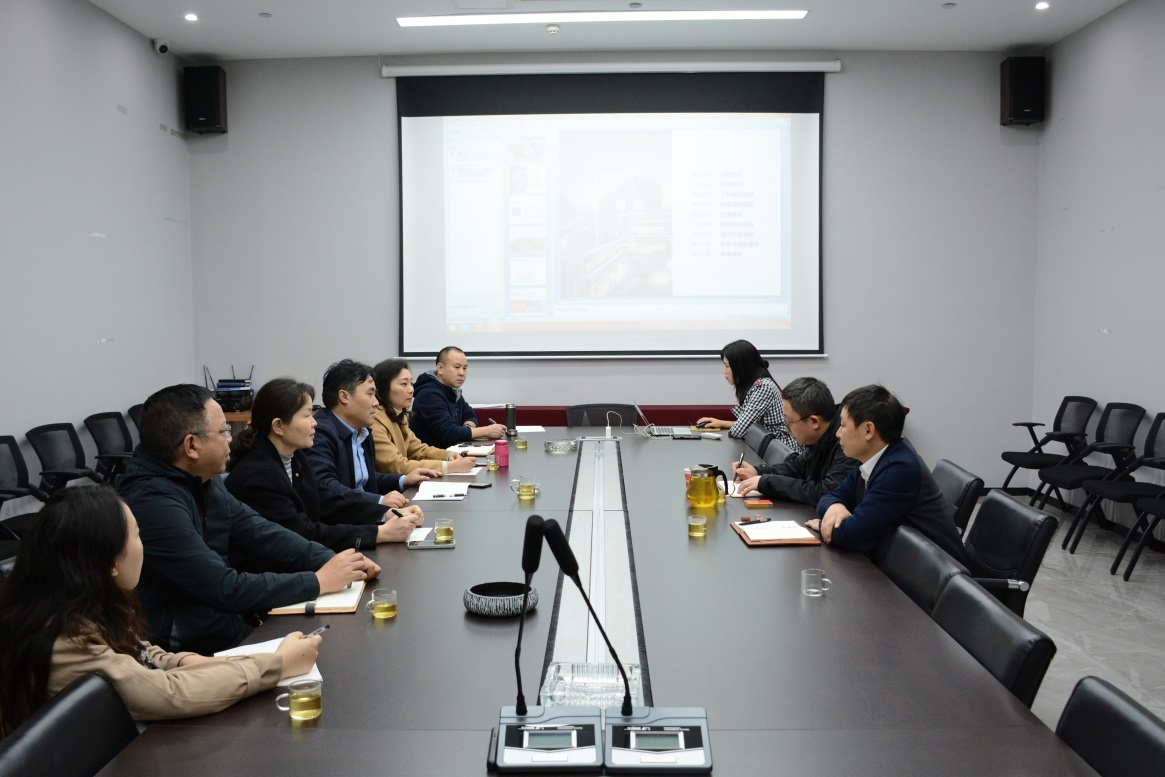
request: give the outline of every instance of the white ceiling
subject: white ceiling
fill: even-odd
[[[563,24],[560,34],[551,36],[539,25],[403,29],[394,21],[397,16],[516,11],[630,10],[626,0],[89,0],[147,37],[168,39],[172,52],[185,59],[202,61],[337,56],[442,54],[509,52],[696,50],[960,50],[1029,53],[1058,41],[1122,4],[1126,0],[1051,0],[1051,9],[1036,12],[1034,0],[958,0],[954,9],[943,9],[943,0],[641,0],[643,10],[770,9],[808,9],[808,16],[802,21],[684,22],[618,24]],[[199,21],[191,23],[182,18],[188,12],[198,13]]]

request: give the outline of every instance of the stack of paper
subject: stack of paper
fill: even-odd
[[[412,497],[412,501],[456,501],[463,500],[468,492],[469,484],[465,482],[431,481],[424,481],[419,484],[417,494]]]

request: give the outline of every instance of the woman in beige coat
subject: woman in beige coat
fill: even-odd
[[[400,474],[405,474],[422,467],[449,473],[465,473],[477,465],[474,458],[427,445],[417,438],[408,425],[409,410],[413,399],[413,381],[407,361],[393,358],[381,362],[372,370],[380,406],[376,409],[372,427],[377,471]]]
[[[303,674],[314,664],[321,638],[295,632],[287,636],[274,653],[232,658],[210,658],[191,653],[169,653],[140,639],[148,630],[134,592],[145,557],[135,518],[113,489],[98,486],[63,489],[52,496],[22,540],[18,555],[0,598],[0,737],[8,734],[45,702],[81,675],[98,670],[110,678],[135,720],[191,717],[220,711],[243,698],[274,687],[281,677]]]

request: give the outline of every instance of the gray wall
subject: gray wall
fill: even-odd
[[[67,421],[77,425],[92,412],[127,409],[160,384],[194,378],[191,276],[189,158],[185,141],[168,130],[178,125],[178,60],[154,54],[149,41],[90,4],[73,0],[6,0],[0,6],[0,106],[0,261],[0,433],[23,437],[25,430],[44,423]],[[34,473],[40,469],[26,447]],[[8,504],[5,515],[24,506]]]
[[[376,361],[395,348],[398,227],[394,83],[380,78],[374,59],[227,62],[231,131],[226,137],[179,139],[168,131],[179,123],[176,59],[154,55],[148,40],[83,1],[11,0],[0,6],[0,98],[20,120],[0,123],[4,286],[0,431],[20,435],[34,425],[127,407],[163,383],[198,379],[202,362],[220,375],[255,363],[258,381],[286,372],[316,383],[328,362],[345,355]],[[1051,120],[1042,128],[1000,128],[997,123],[999,53],[841,53],[843,72],[827,76],[826,153],[823,187],[827,358],[775,362],[778,379],[816,373],[839,394],[863,382],[883,381],[913,409],[907,429],[927,458],[950,457],[997,483],[1004,471],[997,452],[1023,442],[1011,420],[1048,417],[1065,392],[1139,401],[1156,412],[1161,368],[1132,371],[1125,362],[1140,350],[1150,354],[1160,316],[1151,296],[1160,279],[1162,159],[1156,134],[1164,108],[1157,41],[1165,38],[1162,3],[1135,0],[1052,49]],[[472,400],[542,404],[607,399],[678,403],[730,401],[715,362],[600,362],[475,363],[468,388]],[[1135,285],[1109,279],[1122,269],[1136,277]]]
[[[1051,80],[1050,113],[1039,147],[1039,198],[1033,402],[1036,418],[1050,420],[1062,394],[1090,395],[1101,403],[1124,400],[1146,406],[1149,415],[1138,438],[1139,444],[1152,415],[1165,409],[1165,369],[1160,342],[1165,329],[1162,300],[1165,279],[1165,152],[1162,147],[1165,122],[1165,2],[1138,0],[1121,7],[1053,47],[1049,54]],[[1131,515],[1126,509],[1120,516],[1126,523]]]
[[[997,480],[1000,431],[1011,427],[983,423],[984,416],[1021,419],[1030,413],[1036,198],[1037,132],[998,127],[998,54],[889,54],[843,53],[843,73],[827,76],[823,196],[827,358],[775,362],[779,381],[811,373],[825,378],[839,394],[869,381],[883,381],[912,408],[909,433],[928,457],[948,456]],[[345,355],[372,361],[394,354],[397,342],[398,182],[394,83],[379,77],[376,60],[241,61],[227,64],[231,125],[228,136],[192,140],[195,281],[196,357],[218,371],[254,363],[259,381],[285,372],[317,384],[327,363]],[[731,404],[716,361],[471,362],[471,401],[553,404],[604,400]]]

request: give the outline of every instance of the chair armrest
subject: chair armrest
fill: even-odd
[[[1165,468],[1165,457],[1144,457],[1138,460],[1139,465],[1160,468]]]
[[[1062,441],[1076,439],[1081,439],[1086,437],[1086,433],[1082,432],[1061,431],[1050,431],[1044,434],[1044,439],[1048,441]]]
[[[983,578],[975,577],[975,581],[988,591],[997,590],[1017,590],[1025,592],[1030,590],[1030,584],[1026,581],[1013,579],[991,578]]]
[[[1031,428],[1044,426],[1044,423],[1034,422],[1016,422],[1011,425],[1018,427],[1024,427]]]
[[[125,460],[127,461],[133,458],[133,454],[126,452],[117,452],[111,453],[97,454],[95,457],[98,461],[111,460],[115,461],[120,460]]]

